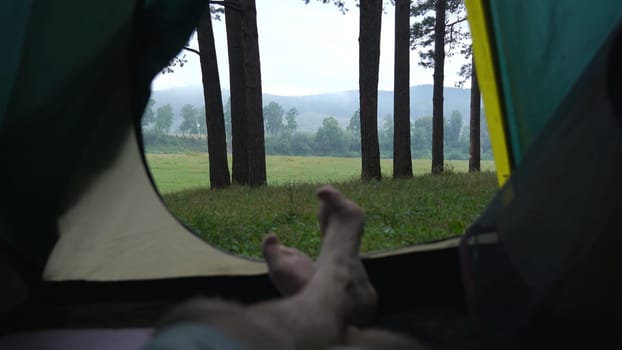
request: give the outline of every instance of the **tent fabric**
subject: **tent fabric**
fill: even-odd
[[[11,45],[16,51],[7,55],[20,57],[1,68],[4,71],[15,71],[14,81],[3,81],[5,97],[8,102],[1,118],[0,143],[0,157],[8,170],[1,175],[4,195],[2,203],[3,239],[19,253],[40,266],[44,264],[56,238],[55,218],[61,209],[63,199],[69,189],[76,166],[84,155],[85,147],[97,126],[97,119],[107,118],[105,105],[113,105],[111,95],[114,90],[123,87],[110,82],[115,81],[127,84],[127,74],[123,46],[127,44],[130,30],[127,17],[131,17],[132,3],[117,6],[107,2],[93,6],[70,0],[63,6],[42,2],[14,2],[17,13],[27,13],[27,15],[14,17],[12,12],[2,12],[2,26],[10,33],[11,27],[22,28],[25,21],[28,25],[23,35],[18,35],[8,41],[21,40],[18,44]]]
[[[244,275],[266,273],[266,264],[261,261],[237,257],[214,248],[184,227],[168,210],[155,191],[147,175],[134,133],[129,133],[117,158],[92,184],[72,208],[59,219],[60,237],[46,265],[44,276],[45,280],[88,280],[95,281],[128,280],[220,275]]]
[[[494,231],[494,227],[483,227],[473,226],[465,235],[460,248],[465,294],[469,302],[469,310],[476,329],[489,344],[495,344],[494,348],[507,349],[517,345],[520,330],[524,329],[529,323],[529,316],[531,309],[527,306],[529,293],[528,288],[508,259],[502,245],[498,243],[498,233]],[[491,241],[491,237],[497,237]]]
[[[274,289],[268,275],[257,275],[200,277],[123,281],[47,281],[40,284],[29,297],[29,303],[19,308],[19,312],[0,319],[0,339],[3,332],[14,332],[29,329],[106,328],[153,327],[155,322],[180,301],[200,295],[224,298],[247,304],[278,298],[280,294]],[[365,259],[363,263],[370,279],[377,291],[381,307],[378,311],[375,326],[412,334],[423,341],[450,349],[465,349],[464,343],[478,343],[470,328],[464,305],[464,296],[461,282],[457,248],[421,251],[413,254],[401,254],[372,259]]]
[[[607,36],[617,25],[622,17],[622,1],[606,1],[598,6],[582,1],[556,1],[552,0],[508,2],[477,0],[467,0],[466,4],[473,37],[474,54],[478,70],[478,77],[487,111],[487,118],[500,184],[504,183],[512,169],[520,163],[525,153],[546,125],[548,121],[604,42]]]
[[[0,67],[0,75],[4,78],[0,84],[0,157],[6,170],[0,174],[3,196],[0,206],[0,238],[16,254],[31,262],[35,269],[42,269],[58,237],[57,219],[88,184],[89,179],[107,166],[115,156],[132,123],[138,124],[149,95],[151,79],[184,45],[205,7],[205,1],[121,1],[92,4],[73,0],[54,2],[34,1],[3,2],[0,14],[0,29],[5,50]]]
[[[472,39],[474,61],[477,67],[477,81],[483,94],[482,95],[486,109],[486,117],[489,135],[494,158],[498,182],[501,187],[510,175],[513,165],[506,133],[506,129],[502,103],[500,96],[500,89],[494,63],[495,56],[493,51],[494,43],[491,39],[493,35],[492,26],[488,21],[485,2],[481,0],[466,0],[465,3]]]
[[[497,54],[499,77],[502,86],[507,124],[515,163],[519,164],[525,152],[543,129],[548,121],[607,38],[607,34],[613,31],[622,17],[622,1],[605,1],[596,6],[592,3],[579,0],[564,1],[548,0],[509,2],[490,1],[488,6]]]
[[[568,63],[551,69],[552,62],[524,59],[526,72],[521,79],[505,71],[502,76],[517,87],[534,79],[532,72],[546,71],[547,79],[531,90],[527,84],[521,88],[520,97],[512,97],[518,111],[533,110],[528,114],[505,115],[509,120],[515,118],[523,123],[518,129],[527,131],[510,137],[522,142],[510,146],[522,149],[522,157],[506,183],[463,239],[461,252],[467,297],[480,331],[487,343],[496,348],[517,348],[571,345],[592,347],[616,332],[613,325],[621,322],[622,264],[619,248],[622,242],[617,219],[622,209],[619,199],[622,195],[622,185],[616,175],[622,171],[622,133],[619,103],[620,91],[613,82],[622,64],[622,11],[606,7],[583,9],[580,15],[565,8],[549,15],[555,20],[562,14],[575,19],[564,19],[562,23],[573,23],[573,29],[579,28],[575,18],[594,20],[601,14],[605,25],[596,26],[599,32],[584,29],[593,36],[588,46],[582,33],[577,43],[566,39],[568,47],[560,48],[561,53],[574,52],[575,44],[585,48],[576,60],[568,57]],[[513,37],[512,47],[524,50],[540,42],[529,35]],[[498,244],[477,243],[480,236],[492,234],[498,237]],[[496,45],[497,57],[505,55],[505,47]],[[555,80],[555,75],[562,75],[560,86]],[[513,61],[512,68],[516,70],[521,66]],[[495,6],[503,7],[505,3],[495,2]],[[541,90],[542,85],[550,88],[546,92]],[[507,2],[510,8],[518,3]]]
[[[495,220],[501,238],[518,261],[518,256],[525,257],[519,265],[529,266],[529,270],[541,277],[523,272],[532,287],[545,280],[552,281],[561,262],[554,259],[565,260],[576,239],[591,240],[596,236],[612,234],[609,218],[618,208],[616,193],[622,188],[613,174],[617,174],[622,163],[622,144],[619,125],[620,117],[615,110],[609,82],[610,68],[620,63],[612,55],[613,45],[621,40],[620,31],[622,24],[621,19],[616,27],[605,37],[604,42],[593,59],[585,65],[587,69],[576,80],[570,91],[550,118],[537,140],[511,179],[499,193],[490,205],[501,205],[502,209]],[[510,200],[502,197],[506,193],[512,193]],[[617,15],[622,19],[622,8]],[[529,259],[524,255],[529,250]]]

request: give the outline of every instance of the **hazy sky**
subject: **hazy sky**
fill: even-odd
[[[261,70],[264,93],[283,95],[302,95],[358,89],[358,8],[352,6],[345,15],[340,13],[334,5],[321,3],[313,0],[306,6],[302,0],[257,0],[257,8]],[[394,20],[394,7],[388,6],[382,18],[381,49],[379,83],[379,90],[393,90]],[[201,74],[198,56],[192,52],[184,51],[188,62],[184,67],[176,67],[174,73],[161,74],[153,81],[152,88],[157,91],[171,87],[201,85]],[[229,88],[228,64],[224,16],[221,21],[213,21],[221,84],[223,88]],[[424,69],[418,65],[419,57],[415,51],[411,51],[411,64],[410,85],[433,84],[432,69]],[[453,86],[458,79],[457,72],[464,61],[462,58],[453,57],[447,59],[445,70],[445,86]],[[196,37],[192,37],[191,47],[197,48]]]

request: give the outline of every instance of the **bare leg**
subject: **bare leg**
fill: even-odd
[[[375,292],[368,279],[359,257],[360,242],[363,232],[363,212],[355,203],[349,200],[331,186],[324,186],[316,192],[321,201],[318,215],[322,240],[322,247],[317,262],[318,268],[322,269],[322,265],[335,266],[341,266],[342,272],[346,272],[352,283],[358,286],[350,291],[351,300],[357,307],[357,312],[351,315],[352,321],[364,323],[371,314],[376,304]],[[296,249],[281,245],[273,233],[264,238],[262,245],[263,254],[268,264],[270,276],[276,288],[285,296],[291,296],[301,290],[312,278],[316,270],[312,260],[307,256]]]
[[[316,268],[311,258],[296,249],[281,245],[274,233],[264,237],[263,250],[269,269],[270,278],[277,289],[286,297],[296,294],[301,291],[312,278]],[[415,349],[423,348],[411,338],[387,331],[376,329],[358,329],[352,325],[347,328],[343,344],[360,346],[373,349]],[[324,239],[331,215],[339,215],[338,211],[332,210],[330,206],[326,207],[323,203],[319,213],[322,235]],[[347,201],[339,205],[352,206]],[[328,245],[325,238],[323,242]],[[350,210],[344,207],[344,211]]]
[[[285,322],[280,326],[296,335],[297,348],[307,347],[312,348],[319,348],[343,343],[346,327],[355,318],[369,318],[376,305],[376,294],[368,279],[359,257],[358,252],[363,231],[363,213],[359,206],[345,198],[333,187],[327,186],[318,189],[318,197],[321,201],[319,215],[320,226],[322,234],[322,244],[315,274],[309,265],[306,273],[312,275],[306,286],[298,293],[286,299],[277,307],[270,305],[270,311],[261,304],[253,307],[265,314],[276,312],[275,322]],[[277,252],[283,252],[285,247],[279,246],[276,237],[268,237],[264,242],[264,248],[278,246]],[[309,263],[310,259],[306,261],[294,252],[288,258],[300,265]],[[274,250],[268,249],[269,260],[275,267],[280,260],[269,254]],[[304,281],[305,276],[295,273],[292,281]]]
[[[364,324],[369,322],[377,304],[377,298],[376,293],[368,278],[359,256],[360,245],[363,233],[363,211],[359,206],[345,197],[331,186],[324,186],[318,190],[317,195],[321,200],[319,212],[320,231],[322,236],[322,249],[317,260],[318,272],[327,267],[333,266],[344,267],[347,277],[341,276],[342,281],[348,281],[347,286],[349,299],[345,301],[344,306],[349,304],[350,308],[347,318],[348,323]]]
[[[320,349],[343,343],[346,336],[347,323],[356,318],[368,318],[376,304],[376,294],[368,280],[359,258],[358,251],[363,230],[363,211],[354,203],[346,199],[333,188],[326,186],[317,191],[321,202],[319,216],[323,240],[316,271],[303,289],[298,293],[285,299],[257,304],[246,308],[239,305],[220,301],[196,301],[179,308],[171,314],[165,324],[184,322],[190,322],[207,324],[236,339],[251,349]],[[267,246],[269,252],[274,243],[268,239]]]
[[[263,245],[264,256],[268,264],[270,277],[273,283],[283,296],[287,297],[296,294],[301,291],[310,280],[315,272],[315,266],[311,258],[294,248],[287,247],[279,243],[278,239],[273,233],[264,238]],[[347,327],[343,345],[360,346],[366,349],[386,349],[391,350],[422,349],[423,347],[412,339],[408,337],[395,333],[378,329],[359,329],[353,326]]]

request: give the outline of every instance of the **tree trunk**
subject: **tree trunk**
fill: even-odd
[[[359,61],[359,85],[360,107],[361,139],[362,167],[361,180],[381,179],[380,157],[377,124],[377,107],[380,41],[380,36],[382,9],[383,0],[367,0],[360,3]]]
[[[249,170],[249,184],[252,186],[258,186],[266,184],[266,166],[265,159],[264,126],[262,107],[262,93],[259,50],[255,0],[242,0],[243,7],[242,32],[244,55],[244,69],[246,81],[246,95],[247,111]]]
[[[225,8],[225,15],[229,64],[230,90],[231,131],[232,153],[232,182],[244,185],[249,184],[249,159],[247,118],[246,113],[246,80],[244,72],[244,55],[242,43],[242,16],[240,12],[227,6]],[[239,5],[238,0],[229,0],[232,1]]]
[[[445,31],[445,5],[446,0],[436,0],[435,8],[436,12],[435,25],[434,71],[433,102],[433,119],[432,152],[432,173],[437,174],[442,173],[444,165],[444,130],[443,101],[444,65],[445,53],[444,49]]]
[[[480,147],[480,113],[481,109],[480,102],[481,97],[476,73],[474,61],[472,63],[471,90],[470,119],[470,149],[469,168],[469,172],[476,172],[480,171],[481,148]]]
[[[214,39],[210,9],[207,5],[205,12],[201,18],[197,30],[198,44],[199,46],[205,107],[206,122],[208,135],[207,139],[208,143],[209,161],[210,183],[210,188],[222,188],[230,186],[230,174],[228,166],[224,115]]]
[[[409,68],[410,40],[410,0],[397,0],[395,10],[395,52],[394,75],[394,145],[393,168],[393,178],[413,177],[410,141],[410,105]]]

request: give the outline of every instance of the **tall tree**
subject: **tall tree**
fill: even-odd
[[[443,172],[444,158],[444,134],[443,105],[444,65],[445,57],[453,54],[455,48],[459,48],[467,35],[460,23],[466,21],[463,0],[418,0],[416,5],[412,9],[412,15],[416,17],[417,22],[413,25],[411,41],[413,48],[417,48],[421,59],[420,64],[425,67],[434,68],[433,109],[433,125],[432,162],[432,173],[437,174]]]
[[[352,133],[356,136],[360,138],[360,109],[357,109],[350,118],[349,123],[346,130]]]
[[[347,127],[346,128],[348,140],[348,144],[349,150],[353,154],[360,155],[361,149],[360,119],[360,109],[357,109],[353,114],[350,119]]]
[[[281,105],[273,101],[263,108],[263,113],[265,124],[265,129],[267,133],[273,136],[277,136],[283,129],[283,119],[284,111]]]
[[[246,95],[246,81],[244,65],[244,51],[242,41],[242,13],[240,0],[227,0],[238,6],[225,6],[225,15],[229,66],[230,88],[231,135],[232,151],[232,181],[239,184],[249,184],[249,159],[248,136],[247,118]]]
[[[380,43],[381,20],[383,0],[368,0],[360,3],[359,51],[359,88],[360,104],[362,172],[361,176],[362,180],[381,179],[380,156],[377,125],[377,108]]]
[[[319,128],[316,134],[314,142],[314,150],[320,155],[333,155],[342,154],[345,150],[345,140],[343,131],[340,126],[338,121],[333,117],[328,117],[323,120],[322,127]]]
[[[432,137],[433,119],[430,115],[425,117],[421,117],[415,120],[413,124],[413,139],[414,149],[420,152],[419,156],[423,155],[429,157],[431,154]]]
[[[172,125],[173,119],[173,112],[172,107],[169,103],[165,105],[161,106],[157,109],[156,114],[155,121],[154,130],[156,134],[167,134],[170,130]]]
[[[434,69],[433,102],[433,129],[432,152],[432,173],[437,174],[443,172],[444,162],[444,151],[443,147],[444,135],[443,122],[444,124],[443,111],[444,66],[445,54],[445,10],[446,0],[436,0],[435,7]]]
[[[395,17],[395,52],[394,75],[394,112],[393,157],[393,178],[409,177],[413,177],[412,164],[410,130],[410,107],[409,66],[410,46],[410,0],[396,0]]]
[[[185,104],[182,108],[181,112],[182,122],[179,126],[179,131],[184,135],[187,133],[191,135],[195,135],[199,133],[198,116],[198,112],[195,107],[189,104]]]
[[[243,15],[242,22],[242,37],[244,56],[244,68],[246,83],[246,96],[248,136],[249,176],[249,184],[252,186],[258,186],[266,184],[266,167],[265,158],[264,125],[262,111],[262,92],[259,50],[255,0],[242,0]]]
[[[214,189],[228,187],[231,183],[229,170],[228,166],[224,115],[214,39],[211,17],[210,7],[208,6],[205,11],[200,20],[197,29],[197,35],[200,54],[200,58],[205,106],[206,121],[208,136],[209,167],[210,177],[210,187]]]
[[[453,110],[450,117],[445,124],[445,146],[455,148],[459,146],[460,135],[462,130],[462,126],[463,120],[462,116],[460,112],[456,110]]]
[[[383,123],[382,127],[379,131],[379,144],[381,155],[385,154],[388,155],[394,152],[394,136],[395,132],[394,127],[394,119],[391,115],[387,114],[383,119]]]
[[[470,132],[469,151],[470,155],[469,160],[469,172],[476,172],[480,171],[481,148],[480,147],[480,113],[481,109],[480,102],[481,98],[474,62],[474,60],[472,61],[471,80],[470,128]]]
[[[298,110],[295,108],[290,108],[286,113],[286,121],[285,130],[288,135],[293,135],[296,131],[297,127],[297,123],[296,118],[298,114]]]
[[[465,36],[466,42],[462,43],[462,48],[461,53],[470,61],[460,68],[459,75],[462,79],[456,85],[462,88],[469,78],[471,82],[470,99],[470,114],[469,133],[469,172],[476,172],[480,171],[482,146],[481,130],[481,96],[475,68],[475,63],[472,50],[472,42],[470,33],[467,32]]]

